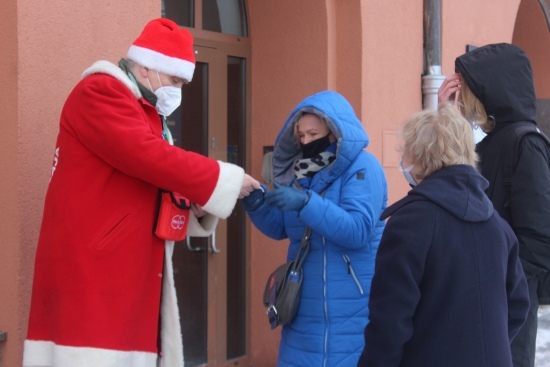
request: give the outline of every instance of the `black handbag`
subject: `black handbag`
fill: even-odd
[[[267,281],[263,296],[263,302],[267,310],[268,320],[273,330],[280,325],[290,324],[298,309],[300,300],[303,275],[302,264],[309,250],[310,242],[311,228],[307,227],[302,238],[301,245],[296,256],[293,260],[278,267],[269,277]]]

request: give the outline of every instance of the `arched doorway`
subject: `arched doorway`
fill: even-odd
[[[550,73],[547,66],[550,62],[550,2],[547,0],[522,0],[519,7],[514,30],[512,43],[513,43],[525,50],[531,61],[535,83],[535,89],[537,97],[537,125],[550,137]]]

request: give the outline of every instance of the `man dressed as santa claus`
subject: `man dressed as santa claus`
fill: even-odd
[[[118,65],[100,60],[88,68],[67,99],[61,115],[51,180],[47,192],[41,230],[37,249],[28,333],[24,346],[24,366],[81,367],[128,367],[183,366],[183,354],[178,310],[173,282],[171,257],[174,244],[171,237],[154,230],[167,226],[159,212],[161,192],[178,193],[190,201],[192,209],[178,219],[176,229],[184,228],[182,218],[188,222],[188,235],[208,235],[214,231],[218,218],[228,218],[238,200],[259,187],[259,183],[245,173],[242,168],[174,147],[164,120],[181,104],[181,86],[192,79],[195,66],[192,35],[168,19],[157,19],[148,23]]]

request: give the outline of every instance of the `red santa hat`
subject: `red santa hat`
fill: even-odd
[[[141,65],[146,67],[171,76],[175,76],[191,82],[195,66],[195,59],[193,47],[193,38],[189,31],[180,27],[174,22],[165,18],[159,18],[149,22],[144,28],[141,34],[132,44],[127,53],[127,58],[132,60]]]

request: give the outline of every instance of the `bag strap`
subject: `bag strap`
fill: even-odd
[[[510,133],[509,129],[512,129],[512,135],[514,127],[510,123],[501,127],[503,131],[491,136],[491,144],[495,146],[496,148],[488,150],[484,155],[486,162],[492,161],[490,174],[486,177],[490,183],[495,183],[500,175],[502,175],[503,153],[513,141],[510,141]],[[495,186],[494,184],[490,184],[486,191],[487,196],[494,202],[496,200],[494,196]],[[478,146],[483,145],[487,137],[477,145]],[[482,160],[481,165],[485,164]],[[476,150],[479,154],[479,152],[476,146]]]
[[[504,187],[509,191],[511,184],[511,178],[516,168],[518,159],[519,143],[524,136],[528,134],[535,134],[541,137],[550,148],[550,142],[544,133],[541,132],[534,124],[528,123],[521,123],[510,133],[504,149],[501,150],[502,154],[503,164],[502,170]]]
[[[187,199],[182,196],[178,194],[174,194],[174,192],[170,192],[171,199],[174,205],[181,209],[191,209],[191,203]]]
[[[310,245],[311,231],[312,231],[310,227],[306,227],[302,239],[300,247],[295,258],[291,267],[291,269],[295,271],[300,270],[305,259],[309,251]],[[319,194],[323,197],[325,193],[326,188]]]
[[[292,269],[296,271],[301,269],[303,262],[305,259],[309,251],[310,245],[311,228],[310,227],[306,227],[304,234],[302,238],[301,245],[295,258],[293,262]]]

